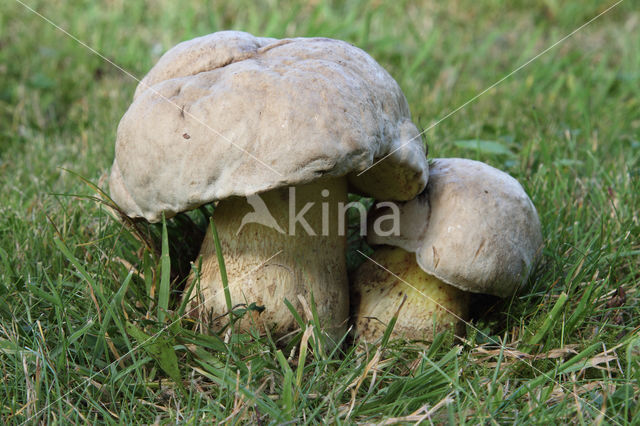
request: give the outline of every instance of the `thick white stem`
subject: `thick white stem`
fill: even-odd
[[[246,330],[253,327],[262,331],[266,326],[274,337],[282,336],[297,328],[297,323],[283,302],[286,297],[304,318],[304,310],[298,296],[304,297],[310,307],[312,293],[323,328],[334,338],[340,337],[346,329],[349,304],[349,297],[346,267],[346,237],[338,228],[339,203],[347,202],[347,187],[346,178],[322,180],[295,187],[284,187],[251,197],[233,197],[219,202],[214,213],[214,219],[221,243],[233,305],[252,302],[265,307],[264,313],[247,315],[239,322],[240,328]],[[228,312],[212,235],[208,232],[201,248],[202,266],[199,297],[190,302],[191,310],[216,329],[227,323],[229,318],[214,319]]]

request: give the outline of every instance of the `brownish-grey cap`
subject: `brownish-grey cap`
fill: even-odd
[[[323,38],[272,39],[255,37],[247,33],[230,31],[216,33],[181,43],[168,51],[138,85],[133,102],[118,126],[115,158],[110,182],[111,196],[129,216],[158,221],[163,212],[169,217],[176,213],[231,196],[247,196],[284,186],[303,184],[321,177],[347,176],[354,190],[379,199],[409,200],[423,190],[428,180],[428,164],[418,130],[412,122],[405,97],[394,79],[365,52],[345,42]],[[358,176],[364,170],[388,154],[383,162]]]
[[[426,272],[449,284],[466,291],[506,297],[514,293],[527,279],[542,246],[541,226],[535,207],[517,180],[505,173],[483,163],[471,160],[453,158],[432,160],[429,181],[426,190],[413,200],[399,204],[400,220],[399,235],[384,236],[370,228],[368,239],[369,244],[385,244],[400,247],[416,254],[417,263]],[[376,215],[388,214],[379,209]]]

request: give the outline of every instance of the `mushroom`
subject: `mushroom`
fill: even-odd
[[[286,297],[300,310],[299,294],[309,301],[312,293],[325,330],[336,338],[344,332],[349,309],[344,223],[348,190],[379,198],[410,200],[423,190],[428,180],[428,165],[417,127],[411,122],[407,101],[394,79],[365,52],[345,42],[323,38],[272,39],[255,37],[244,32],[219,32],[184,42],[167,51],[138,85],[133,102],[119,124],[110,184],[111,196],[130,217],[141,217],[153,222],[218,200],[213,216],[219,235],[229,280],[229,288],[233,304],[254,302],[267,308],[259,317],[246,316],[239,322],[240,328],[267,327],[277,338],[296,328],[296,322],[282,301]],[[200,251],[203,260],[199,284],[201,297],[189,306],[214,318],[227,312],[213,240],[208,232]],[[367,171],[377,160],[387,156],[384,163]]]
[[[383,245],[356,271],[352,289],[352,300],[356,334],[365,341],[372,342],[382,335],[405,294],[407,298],[401,310],[393,332],[394,337],[430,341],[437,332],[454,327],[457,333],[462,333],[469,308],[469,293],[481,293],[504,297],[514,294],[528,278],[542,246],[541,226],[534,206],[520,184],[507,174],[478,161],[452,158],[433,160],[430,165],[429,183],[424,191],[413,200],[396,205],[400,228],[395,232],[381,224],[369,228],[367,240],[372,246]],[[389,215],[389,206],[375,212],[376,216]],[[375,215],[371,223],[376,223]]]

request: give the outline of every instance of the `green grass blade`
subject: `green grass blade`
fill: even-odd
[[[158,309],[157,314],[158,322],[164,323],[166,313],[168,312],[170,289],[170,278],[171,264],[169,252],[168,235],[165,216],[163,212],[162,219],[162,230],[161,273],[161,277],[158,298]]]
[[[293,412],[294,405],[294,401],[293,382],[294,375],[292,370],[282,352],[279,349],[276,353],[276,358],[283,372],[284,376],[282,394],[282,403],[285,413],[290,414]]]
[[[164,336],[150,336],[131,323],[127,321],[126,326],[127,333],[134,338],[137,342],[145,351],[150,356],[155,360],[160,367],[174,382],[182,391],[185,391],[182,382],[180,371],[178,365],[178,359],[170,339]]]
[[[322,323],[318,314],[317,308],[314,297],[313,290],[310,293],[310,309],[311,309],[314,326],[314,337],[318,343],[316,350],[318,351],[317,355],[324,359],[326,357],[325,348],[327,348],[326,343],[327,337],[323,332]]]
[[[39,288],[31,282],[28,282],[26,288],[37,297],[46,300],[53,305],[58,307],[62,306],[62,302],[59,297],[55,294],[51,294]]]
[[[300,328],[304,331],[306,328],[306,324],[300,315],[290,301],[286,298],[284,298],[284,303],[298,324]]]
[[[601,293],[608,283],[608,279],[600,285],[597,285],[596,281],[589,284],[580,298],[580,301],[571,316],[568,320],[566,325],[567,333],[570,333],[581,323],[594,299],[598,297]]]
[[[233,306],[228,285],[228,279],[221,245],[215,224],[212,216],[210,222],[211,231],[214,243],[223,287],[227,309],[233,320],[233,314],[232,310]]]
[[[147,297],[151,298],[152,296],[154,284],[154,274],[152,268],[152,262],[150,252],[145,250],[143,257],[143,271],[144,275],[145,287]]]
[[[94,292],[97,288],[96,283],[92,276],[88,273],[86,269],[71,252],[64,242],[57,237],[53,238],[54,243],[58,249],[62,252],[70,263],[77,269],[80,274],[87,282],[90,285],[94,288]]]
[[[187,288],[183,293],[181,302],[179,307],[177,311],[177,315],[179,318],[183,317],[186,310],[188,304],[191,298],[191,295],[194,289],[199,285],[200,277],[199,268],[194,265],[192,269],[192,275],[194,278]]]
[[[558,299],[549,313],[541,326],[531,338],[526,342],[526,347],[531,348],[538,344],[546,335],[552,327],[557,321],[562,311],[563,306],[564,306],[568,299],[567,293],[562,292],[559,296]]]
[[[407,299],[407,295],[405,294],[401,302],[391,320],[390,320],[384,333],[380,344],[383,348],[387,346],[394,328],[399,316],[399,314],[405,303]]]

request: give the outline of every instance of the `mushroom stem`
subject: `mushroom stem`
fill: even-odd
[[[376,262],[367,261],[357,270],[352,288],[353,315],[356,319],[355,330],[357,336],[368,342],[373,342],[382,336],[405,295],[407,299],[400,313],[391,336],[396,338],[400,337],[412,340],[432,341],[436,334],[450,328],[460,336],[464,331],[464,320],[468,316],[469,306],[469,294],[445,283],[437,278],[424,272],[417,264],[415,254],[396,247],[384,246],[376,250],[371,258]]]
[[[233,305],[255,303],[266,308],[259,316],[255,311],[245,315],[238,323],[241,330],[256,329],[263,331],[266,326],[274,337],[282,337],[299,326],[284,303],[286,297],[304,317],[304,308],[298,296],[302,296],[310,307],[312,293],[323,329],[334,338],[340,338],[345,331],[349,305],[346,265],[346,236],[338,229],[340,205],[347,202],[347,178],[332,178],[293,187],[285,187],[248,197],[232,197],[218,203],[213,216],[220,240],[229,282],[229,288]],[[191,312],[196,313],[213,328],[221,328],[229,318],[215,319],[228,311],[212,235],[208,231],[200,251],[202,262],[198,296],[190,302]]]

